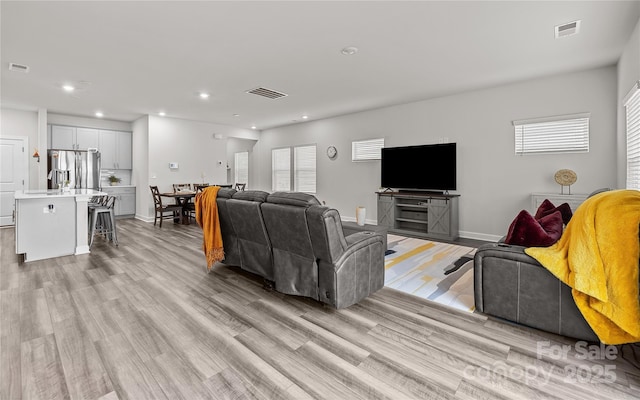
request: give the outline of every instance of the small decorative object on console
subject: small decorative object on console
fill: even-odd
[[[568,194],[571,194],[570,187],[573,184],[577,181],[577,176],[575,172],[569,169],[560,169],[555,173],[554,177],[556,182],[561,185],[561,194],[564,194],[564,186],[568,186]]]

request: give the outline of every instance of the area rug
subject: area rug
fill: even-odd
[[[439,242],[388,234],[388,249],[394,252],[385,256],[385,286],[454,308],[469,312],[474,312],[473,273],[473,259],[476,249],[474,248]]]

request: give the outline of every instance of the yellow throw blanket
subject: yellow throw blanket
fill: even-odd
[[[205,254],[207,262],[207,268],[209,272],[215,262],[221,261],[224,257],[224,252],[216,199],[220,186],[211,186],[203,189],[203,191],[197,194],[195,198],[195,204],[196,220],[203,231],[203,250]]]
[[[559,241],[549,248],[529,248],[524,251],[537,260],[558,278],[572,288],[573,299],[586,320],[602,342],[606,344],[622,344],[640,341],[639,266],[639,257],[640,191],[632,190],[616,190],[601,193],[590,198],[578,207]]]

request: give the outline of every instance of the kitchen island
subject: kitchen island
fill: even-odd
[[[54,190],[36,190],[16,191],[15,196],[15,207],[16,217],[15,222],[16,254],[22,255],[24,261],[34,261],[68,255],[76,255],[89,253],[88,228],[88,202],[93,196],[106,195],[106,193],[92,189],[71,189],[66,191],[53,189]]]

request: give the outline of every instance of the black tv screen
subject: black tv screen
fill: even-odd
[[[381,186],[385,188],[404,189],[433,190],[441,191],[456,190],[456,143],[423,145],[399,147],[381,148]]]

